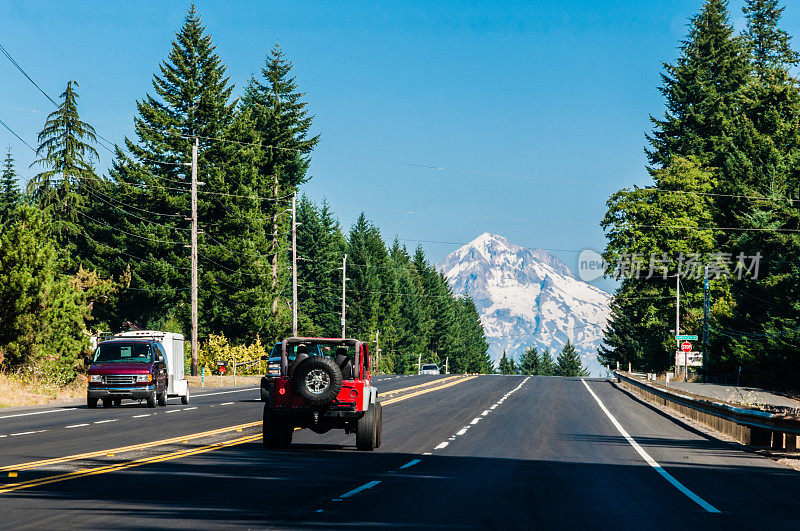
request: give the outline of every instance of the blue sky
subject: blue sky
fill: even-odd
[[[550,249],[574,270],[579,249],[603,249],[605,240],[599,225],[608,195],[620,187],[647,183],[643,149],[649,114],[662,114],[664,105],[657,91],[662,61],[672,61],[689,19],[702,5],[701,0],[647,1],[571,1],[537,2],[226,2],[196,1],[196,5],[239,94],[250,74],[258,71],[268,50],[278,41],[294,64],[294,72],[315,116],[314,131],[322,135],[304,191],[316,201],[327,198],[347,228],[362,209],[379,225],[387,241],[397,235],[413,248],[418,240],[466,243],[484,231],[498,233],[523,246]],[[0,42],[49,95],[57,98],[70,78],[80,82],[80,113],[105,137],[117,142],[130,133],[136,101],[152,90],[151,79],[182,23],[189,2],[40,2],[0,1]],[[51,104],[0,55],[0,118],[33,146]],[[24,177],[31,175],[32,152],[0,127],[0,147],[12,146]],[[783,26],[792,34],[800,33],[800,6],[788,5]],[[440,243],[422,243],[431,258],[436,262],[458,246]],[[742,29],[741,1],[730,2],[735,26]],[[101,150],[101,169],[109,163],[109,153]],[[409,163],[442,168],[438,170],[395,163]]]

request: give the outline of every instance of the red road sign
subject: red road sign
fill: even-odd
[[[681,344],[681,350],[684,352],[691,352],[692,348],[692,346],[690,342],[686,341]]]

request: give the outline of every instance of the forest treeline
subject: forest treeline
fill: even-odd
[[[612,195],[602,224],[609,240],[604,257],[622,282],[612,303],[612,315],[600,353],[601,362],[633,366],[639,371],[658,372],[670,369],[675,359],[675,302],[678,286],[681,292],[681,333],[700,335],[700,343],[694,349],[706,351],[705,377],[719,381],[741,369],[743,381],[771,387],[800,387],[800,146],[800,88],[797,77],[798,53],[792,48],[790,35],[780,26],[783,9],[776,0],[747,0],[743,9],[747,27],[740,33],[733,28],[726,0],[707,0],[689,23],[687,36],[680,42],[678,58],[664,65],[660,89],[667,110],[662,117],[651,117],[652,131],[646,135],[647,170],[654,181],[651,186],[626,188]],[[704,300],[704,281],[709,283]]]
[[[193,142],[199,144],[199,338],[223,337],[233,345],[270,342],[291,334],[291,200],[297,196],[298,246],[299,334],[338,337],[341,333],[342,261],[347,254],[346,311],[347,335],[374,344],[379,331],[382,371],[415,372],[418,361],[448,364],[452,372],[489,372],[493,370],[479,315],[472,301],[451,289],[420,248],[410,251],[397,240],[387,245],[378,228],[362,214],[348,231],[342,228],[326,203],[315,204],[299,192],[309,178],[309,159],[320,137],[311,134],[312,120],[289,61],[279,46],[272,47],[258,75],[249,79],[239,99],[208,33],[193,6],[153,79],[153,91],[135,102],[134,135],[118,145],[111,144],[79,117],[78,83],[70,80],[39,135],[35,174],[24,191],[17,188],[18,174],[10,149],[4,159],[0,198],[0,368],[38,372],[69,380],[79,369],[78,359],[89,346],[88,333],[138,327],[188,333],[190,326],[190,167]],[[105,175],[97,172],[98,148],[112,152],[113,162]]]

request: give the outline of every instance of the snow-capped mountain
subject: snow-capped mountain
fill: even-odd
[[[498,235],[486,233],[448,255],[438,267],[447,278],[455,294],[466,294],[473,299],[480,314],[490,347],[491,356],[496,362],[504,351],[518,359],[527,346],[534,345],[541,349],[549,346],[553,359],[569,338],[580,354],[586,366],[595,377],[605,373],[596,359],[596,348],[600,345],[609,313],[609,294],[582,281],[560,260],[546,251],[523,248]]]

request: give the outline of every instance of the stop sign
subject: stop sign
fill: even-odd
[[[692,346],[690,342],[686,341],[681,344],[681,347],[682,351],[686,352],[690,352],[692,350]]]

